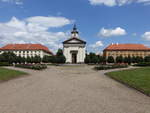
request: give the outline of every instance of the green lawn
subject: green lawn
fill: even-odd
[[[129,70],[119,71],[107,73],[105,74],[112,78],[123,83],[132,87],[150,96],[150,67],[146,67],[142,68],[134,69]]]
[[[27,73],[19,71],[9,69],[3,68],[0,67],[0,81],[5,81],[15,78],[22,76],[27,74]]]

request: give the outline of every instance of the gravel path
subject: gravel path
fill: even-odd
[[[81,65],[83,66],[67,66],[59,67],[51,66],[47,69],[43,71],[35,71],[23,69],[18,69],[28,72],[31,76],[20,78],[3,83],[0,84],[0,113],[150,113],[150,98],[135,90],[129,88],[103,75],[107,71],[100,71],[98,72],[91,69],[91,66],[87,66]]]

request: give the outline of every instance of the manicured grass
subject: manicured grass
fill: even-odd
[[[145,68],[141,68],[128,70],[119,71],[106,73],[106,75],[107,75],[112,78],[125,84],[138,90],[150,96],[150,67],[143,67]]]
[[[27,73],[19,71],[9,69],[3,68],[0,67],[0,81],[5,81],[15,78],[22,76],[27,74]]]

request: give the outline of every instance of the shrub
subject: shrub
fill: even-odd
[[[94,54],[96,53],[90,53],[88,56],[86,53],[86,57],[84,61],[86,64],[92,64],[103,63],[107,60],[103,59],[105,58],[99,55]],[[104,62],[104,60],[105,60],[105,61]]]
[[[114,63],[115,62],[113,56],[109,56],[107,59],[107,62],[110,63]]]
[[[116,63],[122,63],[123,61],[123,57],[121,56],[117,56],[116,59]]]
[[[43,64],[33,64],[35,65],[31,64],[16,64],[15,67],[25,68],[29,69],[38,70],[46,69],[47,67],[47,65]]]
[[[16,58],[17,56],[12,52],[5,52],[1,54],[0,57],[0,62],[8,62],[9,64],[13,64],[11,63],[16,62]]]
[[[97,70],[106,70],[110,69],[123,68],[127,68],[128,66],[129,65],[121,64],[120,65],[118,64],[116,65],[103,65],[95,66],[94,69]]]
[[[144,62],[150,62],[150,56],[146,56],[144,59]]]
[[[150,62],[142,62],[134,65],[135,66],[139,66],[143,67],[150,66]]]
[[[0,62],[0,66],[9,66],[11,65],[7,62]]]
[[[37,56],[33,57],[33,63],[41,63],[41,59],[40,56]]]
[[[63,56],[63,52],[62,49],[58,49],[57,54],[56,52],[56,56],[51,57],[52,59],[51,58],[53,64],[54,63],[62,64],[66,62],[66,59],[64,55]]]

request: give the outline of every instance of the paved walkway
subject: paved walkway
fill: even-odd
[[[135,90],[129,88],[103,75],[105,71],[101,71],[97,72],[91,69],[91,66],[87,66],[81,65],[83,66],[70,66],[56,67],[52,66],[47,69],[43,71],[35,71],[23,69],[19,69],[26,71],[31,74],[30,76],[16,79],[0,84],[0,113],[150,113],[150,97],[148,97]]]

